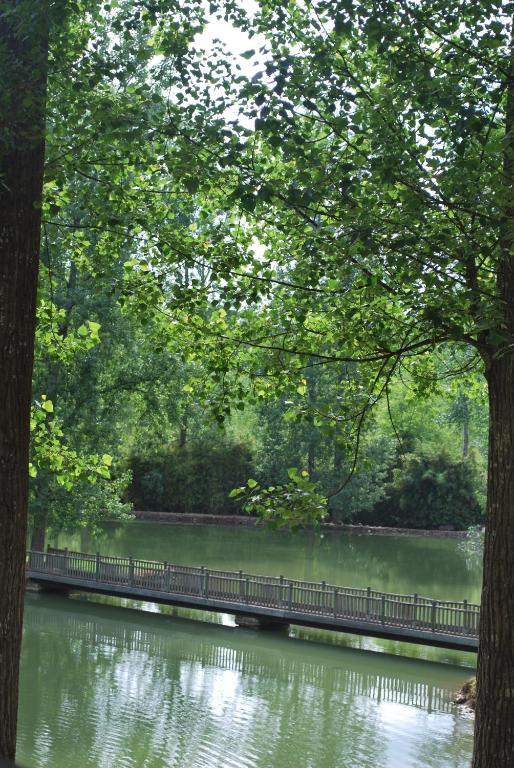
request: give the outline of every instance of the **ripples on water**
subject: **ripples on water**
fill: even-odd
[[[258,768],[462,768],[469,764],[473,724],[451,704],[452,693],[470,673],[454,666],[295,639],[279,634],[248,631],[54,596],[29,596],[27,600],[21,686],[19,759],[26,768]]]

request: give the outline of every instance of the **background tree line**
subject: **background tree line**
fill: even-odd
[[[197,514],[242,514],[242,500],[230,497],[230,491],[253,478],[267,488],[287,483],[290,468],[305,472],[328,499],[328,514],[333,521],[405,527],[462,529],[483,521],[487,440],[487,406],[479,378],[473,374],[457,384],[441,376],[450,363],[450,352],[443,349],[434,369],[426,366],[414,374],[405,370],[392,381],[386,398],[363,428],[356,466],[352,469],[355,445],[347,420],[358,398],[359,372],[354,366],[305,367],[297,383],[285,386],[273,396],[267,391],[240,410],[234,406],[217,421],[210,415],[220,387],[212,384],[201,360],[188,362],[181,351],[180,337],[162,336],[161,326],[153,320],[143,325],[124,306],[124,260],[113,267],[116,280],[95,275],[69,258],[67,239],[55,238],[46,240],[45,261],[40,275],[38,342],[33,386],[44,417],[33,444],[34,475],[31,479],[30,504],[33,548],[44,547],[45,532],[95,526],[104,519],[128,516],[131,508]],[[58,441],[60,457],[71,453],[76,462],[55,467],[55,454],[43,450],[51,436]],[[171,294],[186,277],[180,272],[166,288]],[[94,457],[106,458],[94,466]]]

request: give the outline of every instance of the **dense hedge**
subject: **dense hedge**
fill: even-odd
[[[343,500],[343,507],[348,506],[348,515],[338,514],[333,517],[350,522],[372,525],[429,529],[444,527],[464,529],[482,522],[482,513],[477,491],[481,481],[473,458],[456,459],[444,451],[434,453],[418,452],[405,455],[397,465],[376,473],[358,486],[353,498]],[[255,467],[252,452],[246,445],[224,441],[215,445],[204,442],[193,442],[184,447],[171,446],[152,456],[132,456],[128,466],[132,474],[132,481],[128,491],[128,499],[136,509],[180,513],[203,514],[239,514],[243,513],[240,500],[229,498],[230,489],[246,484],[249,477],[260,476]],[[369,504],[362,503],[364,496],[368,497]],[[261,478],[264,486],[267,478]]]
[[[151,457],[131,456],[129,467],[132,473],[132,482],[128,491],[129,500],[133,503],[135,509],[198,514],[242,514],[240,501],[228,497],[231,489],[245,484],[255,473],[251,451],[241,444],[224,442],[213,446],[198,441],[184,447],[172,446]]]
[[[427,529],[446,527],[462,530],[480,523],[483,515],[477,491],[480,481],[473,458],[463,459],[453,459],[445,450],[437,453],[417,453],[404,456],[399,467],[392,470],[392,479],[384,485],[384,497],[376,504],[371,512],[357,515],[357,522],[373,525]]]

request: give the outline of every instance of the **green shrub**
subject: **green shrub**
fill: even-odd
[[[480,482],[478,470],[473,456],[465,459],[455,459],[445,451],[431,453],[423,452],[405,455],[401,461],[400,466],[392,470],[392,480],[384,485],[385,496],[376,506],[371,513],[359,516],[359,521],[368,524],[401,527],[433,529],[443,527],[462,530],[481,522],[482,514],[478,490]]]
[[[136,509],[167,512],[201,514],[241,514],[241,501],[229,497],[229,493],[234,487],[243,485],[255,473],[252,453],[247,446],[237,443],[222,442],[214,446],[199,441],[183,447],[171,446],[150,457],[132,456],[129,462],[132,478],[128,496]]]

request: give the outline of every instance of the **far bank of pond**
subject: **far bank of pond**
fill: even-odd
[[[185,525],[208,525],[244,527],[254,527],[263,525],[263,521],[258,518],[247,515],[217,515],[180,513],[134,510],[133,515],[136,520],[163,523]],[[458,531],[445,528],[439,529],[427,529],[397,528],[382,526],[369,526],[348,524],[331,521],[326,521],[319,524],[319,530],[326,532],[335,531],[341,531],[349,533],[401,536],[407,535],[440,537],[465,539],[467,535],[467,531]]]
[[[237,629],[231,617],[99,597],[27,595],[20,706],[19,761],[30,768],[126,768],[271,768],[399,768],[462,768],[470,762],[474,721],[453,703],[456,691],[473,673],[474,655],[292,627],[289,635]],[[480,575],[477,564],[465,556],[455,538],[440,537],[273,532],[265,529],[134,522],[104,525],[103,535],[94,540],[86,534],[60,538],[51,544],[77,549],[235,570],[287,576],[408,593],[415,591],[442,599],[480,599]]]

